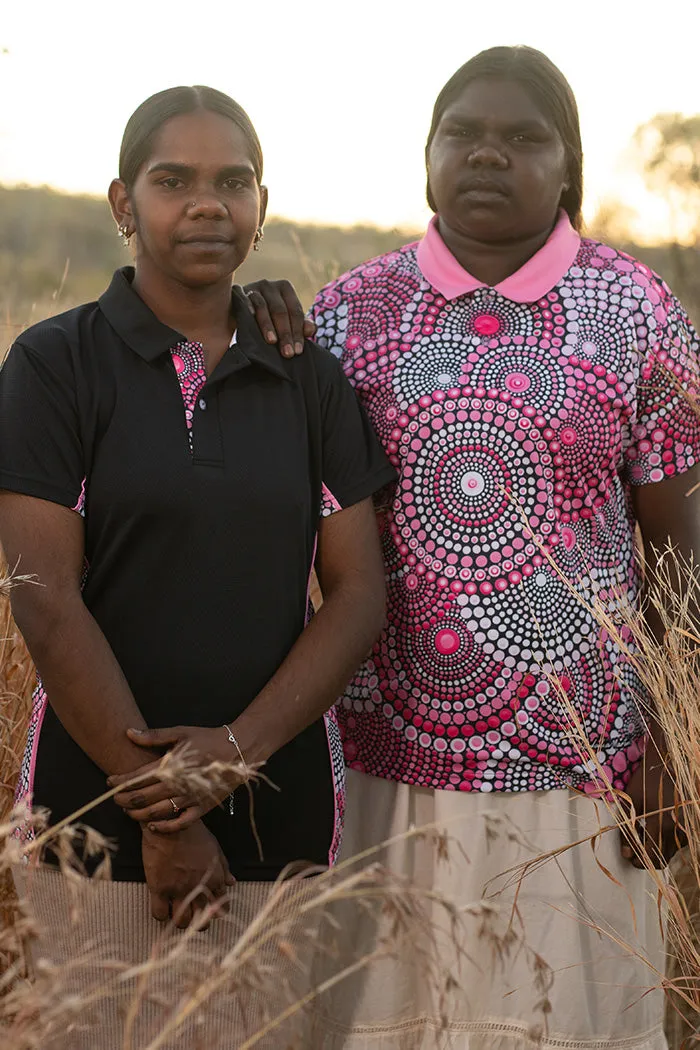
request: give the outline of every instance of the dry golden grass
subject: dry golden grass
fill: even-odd
[[[646,567],[644,607],[629,604],[622,589],[618,595],[584,597],[561,572],[547,551],[542,553],[553,569],[587,608],[622,655],[628,670],[632,670],[639,686],[635,699],[649,732],[658,725],[667,743],[668,753],[662,756],[651,741],[644,759],[652,766],[662,763],[675,791],[673,803],[659,798],[644,798],[645,815],[670,814],[683,831],[677,834],[678,843],[688,840],[670,868],[664,868],[656,844],[649,839],[627,793],[614,788],[599,760],[596,745],[587,733],[580,712],[554,673],[550,679],[573,745],[600,785],[600,811],[609,815],[590,839],[593,848],[600,835],[623,833],[635,848],[656,892],[660,922],[665,922],[669,961],[666,972],[658,971],[649,959],[642,959],[649,969],[649,987],[662,987],[667,997],[667,1032],[670,1048],[691,1047],[700,1044],[700,716],[700,564],[680,558],[670,546],[661,556],[653,573]],[[577,844],[571,843],[552,854],[542,855],[509,874],[516,880]],[[612,939],[617,947],[641,957],[638,952],[618,938],[614,930],[596,928],[596,932]],[[662,625],[661,640],[651,630],[644,612],[653,609]]]
[[[0,824],[7,820],[11,808],[25,742],[31,707],[31,697],[35,677],[34,668],[23,640],[12,619],[9,596],[10,590],[10,577],[8,568],[0,550]],[[9,875],[5,872],[0,875],[0,924],[10,923],[14,910],[14,893]]]
[[[237,928],[223,953],[204,948],[197,935],[208,922],[233,923],[236,917],[222,915],[214,903],[183,934],[166,925],[149,959],[130,964],[97,945],[57,965],[48,961],[35,965],[32,982],[22,978],[22,951],[37,929],[30,912],[17,912],[15,924],[0,929],[0,953],[17,961],[0,978],[0,1047],[4,1050],[40,1050],[91,1016],[126,987],[130,993],[122,1012],[127,1021],[118,1039],[118,1050],[163,1050],[181,1032],[198,1023],[201,1046],[219,1050],[207,1037],[207,1011],[221,995],[242,1004],[243,1012],[256,1002],[253,1029],[236,1044],[238,1050],[250,1050],[330,989],[380,958],[409,955],[433,993],[442,1025],[450,1024],[446,1003],[459,985],[443,963],[431,914],[440,912],[439,928],[453,943],[459,956],[463,922],[477,927],[476,937],[483,950],[500,959],[527,946],[510,923],[504,931],[494,901],[478,900],[460,909],[434,892],[418,888],[375,861],[379,846],[310,880],[300,878],[278,883],[259,913],[244,929]],[[0,872],[20,862],[21,857],[35,858],[49,841],[60,859],[63,876],[73,896],[73,911],[82,907],[90,883],[80,876],[70,849],[75,826],[67,823],[47,830],[42,816],[21,810],[0,828]],[[336,952],[333,945],[333,908],[348,901],[371,915],[381,933],[365,953],[351,959]],[[230,767],[212,766],[203,774],[183,752],[170,754],[164,772],[167,783],[197,791],[217,781]],[[319,946],[324,959],[322,980],[295,997],[269,958],[302,966],[307,947],[318,957]],[[530,960],[534,1000],[546,1026],[550,974],[544,961],[535,956]],[[409,836],[429,838],[439,859],[447,862],[452,844],[447,834],[428,827],[410,831]],[[163,975],[189,975],[182,995],[173,999],[163,993]],[[32,843],[23,846],[12,833],[29,817],[37,833]],[[156,1009],[158,1028],[144,1040],[140,1013]],[[105,847],[93,831],[91,845],[94,853]],[[308,1050],[307,1046],[290,1041],[288,1050]]]

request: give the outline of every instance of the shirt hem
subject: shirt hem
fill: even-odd
[[[81,493],[80,487],[74,491],[67,490],[43,481],[14,475],[6,472],[0,472],[0,489],[45,500],[65,506],[69,509],[73,509],[78,503]]]
[[[340,503],[341,509],[345,509],[371,496],[386,485],[397,480],[397,474],[393,467],[389,466],[383,468],[353,487],[340,491],[333,489],[334,498]]]

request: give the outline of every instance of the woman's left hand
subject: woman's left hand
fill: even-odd
[[[197,795],[192,792],[174,794],[174,789],[158,775],[161,764],[160,760],[145,765],[135,772],[110,776],[107,781],[110,788],[128,783],[135,775],[152,774],[150,778],[136,786],[114,796],[115,802],[135,820],[148,826],[151,831],[173,833],[191,825],[224,799],[245,779],[239,770],[232,768],[228,777],[224,772],[225,785],[222,789],[219,776],[215,787],[213,783],[210,790]],[[215,728],[191,726],[177,726],[169,728],[140,730],[130,729],[126,731],[131,741],[145,748],[170,750],[179,745],[187,745],[189,759],[205,768],[215,762],[225,765],[240,766],[240,759],[223,726]]]

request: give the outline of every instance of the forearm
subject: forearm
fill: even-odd
[[[232,727],[246,761],[251,764],[263,762],[326,712],[339,696],[357,668],[367,656],[382,627],[384,620],[383,593],[370,596],[361,588],[339,591],[326,597],[319,611],[300,636],[280,668],[254,700],[235,721]]]
[[[145,728],[145,723],[122,671],[104,635],[84,604],[79,594],[64,595],[60,601],[51,601],[21,593],[18,587],[13,600],[13,611],[41,677],[52,707],[67,732],[78,745],[106,774],[132,772],[159,754],[154,751],[147,751],[131,742],[125,734],[128,727]]]

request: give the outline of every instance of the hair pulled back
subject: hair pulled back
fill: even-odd
[[[152,95],[137,108],[128,120],[122,139],[119,160],[119,177],[129,190],[151,153],[154,139],[166,122],[175,117],[199,111],[206,111],[218,114],[232,121],[244,135],[258,183],[262,182],[263,166],[262,149],[255,129],[245,110],[229,96],[211,87],[196,85],[169,88]]]

